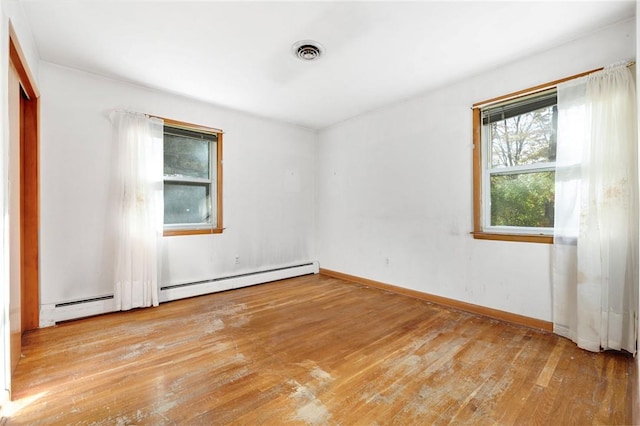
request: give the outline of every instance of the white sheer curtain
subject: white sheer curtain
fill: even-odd
[[[635,353],[638,280],[638,225],[637,122],[635,81],[629,67],[625,64],[613,66],[579,79],[558,85],[558,128],[553,265],[553,309],[554,331],[576,342],[579,347],[593,351],[612,349]]]
[[[117,176],[116,205],[113,213],[117,215],[116,260],[114,300],[117,310],[127,310],[138,307],[157,306],[160,263],[160,248],[163,224],[163,120],[141,114],[122,111],[115,111],[110,115],[116,128],[117,162]]]

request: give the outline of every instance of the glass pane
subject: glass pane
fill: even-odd
[[[491,226],[499,226],[542,227],[554,227],[554,188],[555,172],[546,171],[544,172],[526,173],[503,175],[494,175],[490,177],[491,211]]]
[[[211,223],[209,196],[210,184],[204,184],[180,183],[168,182],[164,182],[164,224],[178,224]]]
[[[555,161],[556,149],[557,107],[555,106],[541,108],[489,124],[489,139],[491,144],[490,159],[490,168],[508,167]]]
[[[210,141],[205,139],[198,139],[186,136],[182,136],[164,133],[164,175],[174,177],[187,177],[209,179],[209,175]]]

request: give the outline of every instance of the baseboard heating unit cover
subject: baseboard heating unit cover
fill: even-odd
[[[319,265],[317,261],[308,263],[265,270],[223,277],[210,280],[166,286],[162,287],[160,293],[160,302],[164,302],[221,291],[290,278],[303,275],[316,274],[319,272]]]
[[[159,295],[160,303],[217,292],[311,274],[316,274],[320,271],[318,262],[305,263],[262,270],[253,272],[249,272],[201,281],[162,286]],[[67,302],[41,305],[40,316],[40,327],[52,326],[59,322],[112,312],[114,311],[113,295],[105,295],[86,299]]]

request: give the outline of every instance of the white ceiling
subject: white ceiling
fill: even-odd
[[[563,43],[599,28],[635,15],[635,1],[581,1],[489,2],[484,1],[414,2],[268,2],[53,0],[21,0],[41,58],[46,61],[183,95],[219,105],[316,129],[323,128],[362,113]],[[304,63],[291,54],[291,44],[302,39],[312,39],[321,43],[327,51],[319,61]]]

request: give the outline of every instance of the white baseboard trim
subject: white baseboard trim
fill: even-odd
[[[319,273],[319,265],[317,261],[286,266],[275,267],[271,269],[217,278],[198,282],[164,286],[160,288],[159,299],[160,303],[217,292],[280,280],[305,275]],[[108,313],[114,311],[113,295],[107,295],[91,299],[57,304],[42,304],[40,310],[40,328],[52,326],[59,322]]]

